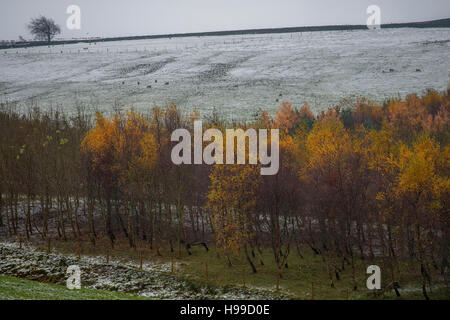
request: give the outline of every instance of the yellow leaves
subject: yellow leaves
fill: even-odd
[[[252,235],[248,227],[250,216],[254,213],[257,202],[257,189],[259,185],[260,176],[259,167],[252,165],[215,165],[210,176],[211,183],[208,195],[208,202],[207,206],[212,212],[211,217],[216,233],[216,241],[219,248],[238,254],[240,246],[250,239]]]
[[[324,122],[320,122],[315,125],[306,140],[306,151],[309,157],[308,166],[310,168],[326,167],[335,165],[339,161],[340,161],[344,153],[350,152],[352,147],[350,137],[342,123],[337,121],[328,121]]]
[[[256,203],[256,189],[259,184],[260,176],[259,167],[255,165],[215,165],[210,176],[211,182],[210,191],[208,195],[209,203],[210,207],[216,206],[217,208],[221,203],[225,203],[228,207],[242,212],[245,211],[251,210]]]
[[[386,194],[383,192],[378,192],[376,196],[376,199],[380,201],[385,201],[386,199]]]
[[[141,154],[139,158],[139,162],[144,168],[149,169],[153,168],[156,164],[158,159],[158,154],[156,151],[158,147],[157,144],[156,140],[153,134],[149,132],[148,132],[143,135],[143,136],[140,142]]]
[[[382,171],[393,148],[393,143],[391,135],[384,129],[379,131],[372,130],[369,134],[370,145],[368,149],[368,159],[369,167],[374,170],[378,171]]]
[[[138,170],[142,175],[144,170],[151,170],[156,162],[157,156],[156,140],[150,130],[150,125],[145,118],[131,110],[124,114],[126,115],[116,114],[110,119],[106,119],[98,112],[96,116],[96,125],[84,138],[81,145],[82,151],[88,154],[92,163],[94,172],[107,181],[111,179],[115,179],[124,184],[128,183],[132,176],[134,180],[139,174],[135,171]],[[63,142],[67,143],[64,139]]]
[[[392,189],[393,197],[399,200],[407,200],[414,210],[409,213],[413,214],[430,214],[442,212],[444,203],[443,200],[448,197],[450,189],[450,183],[448,177],[449,170],[448,161],[447,147],[441,151],[438,144],[434,140],[428,136],[421,136],[415,141],[411,147],[402,144],[398,150],[395,163],[397,167],[398,172],[393,183]]]
[[[397,192],[402,193],[408,192],[429,194],[433,194],[433,186],[437,183],[439,178],[437,177],[435,163],[440,156],[440,152],[438,146],[428,136],[415,143],[412,150],[404,146],[400,152],[400,157],[399,161],[400,173],[398,180],[398,187]]]
[[[280,151],[280,162],[282,166],[292,169],[293,172],[296,172],[300,162],[303,161],[303,157],[302,153],[303,151],[302,146],[303,148],[302,142],[296,139],[289,135],[282,135],[279,145]]]

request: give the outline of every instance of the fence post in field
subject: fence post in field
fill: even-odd
[[[276,283],[276,292],[279,292],[279,280],[280,276],[279,278],[279,273],[277,274]]]
[[[81,258],[81,246],[79,242],[78,241],[77,250],[77,257],[79,261]]]
[[[18,241],[19,239],[19,249],[22,249],[22,237],[19,233],[18,239],[19,237]]]

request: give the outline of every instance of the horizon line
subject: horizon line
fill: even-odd
[[[207,36],[220,36],[233,35],[256,34],[285,33],[303,32],[332,31],[359,30],[368,29],[367,24],[336,24],[334,25],[326,25],[286,27],[260,28],[205,31],[156,34],[120,36],[110,36],[104,37],[98,36],[94,37],[74,38],[66,39],[62,38],[51,41],[54,45],[81,42],[114,41],[133,40],[154,39],[178,37]],[[409,27],[414,28],[450,28],[450,18],[446,18],[423,21],[382,23],[379,28],[405,28]],[[27,46],[31,46],[48,45],[49,43],[45,41],[39,41],[31,40],[27,41],[13,40],[0,40],[2,42],[11,42],[15,44],[9,46],[0,45],[0,49],[11,48],[17,48]]]

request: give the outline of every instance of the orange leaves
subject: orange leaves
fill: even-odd
[[[305,103],[301,108],[299,113],[299,117],[303,119],[315,120],[315,117],[310,108],[309,104]]]
[[[106,144],[106,137],[109,136],[112,128],[112,124],[110,120],[105,120],[101,114],[97,112],[96,117],[96,123],[97,123],[96,127],[89,132],[83,140],[81,146],[83,151],[88,152],[92,152],[97,153],[103,150]]]
[[[382,108],[374,103],[361,99],[355,104],[354,109],[352,113],[353,115],[353,119],[356,125],[363,125],[369,128],[380,128],[382,124],[383,120],[383,112]]]
[[[412,100],[410,104],[400,101],[396,101],[391,103],[388,108],[388,122],[393,129],[399,134],[400,138],[405,139],[413,137],[414,132],[421,130],[423,121],[427,118],[427,115],[424,108],[421,107],[414,104],[415,100]]]
[[[276,111],[276,116],[274,121],[275,127],[288,130],[294,127],[298,119],[298,116],[296,111],[292,106],[291,104],[287,102],[283,102],[281,107]]]
[[[428,90],[424,96],[418,97],[416,94],[407,96],[406,101],[392,101],[387,106],[387,114],[388,124],[393,128],[400,138],[406,141],[412,141],[419,135],[425,132],[430,133],[441,142],[448,141],[449,136],[450,104],[450,98],[448,94],[440,94],[432,90]]]
[[[273,124],[273,120],[272,118],[267,111],[263,111],[257,121],[259,125],[263,128],[268,128],[266,129],[272,128]]]
[[[81,145],[82,151],[87,154],[92,165],[93,172],[107,187],[117,187],[118,182],[126,183],[129,179],[132,168],[135,175],[136,165],[140,165],[140,170],[149,169],[156,163],[156,142],[150,130],[150,124],[142,116],[137,114],[133,111],[128,111],[125,115],[117,114],[111,119],[106,119],[99,113],[97,113],[96,120],[96,125],[84,138]]]
[[[117,141],[116,128],[117,118],[111,119],[106,119],[99,113],[96,114],[96,121],[97,125],[91,131],[90,130],[82,141],[81,146],[82,151],[89,155],[89,156],[94,172],[105,174],[116,175],[116,164],[115,153]]]

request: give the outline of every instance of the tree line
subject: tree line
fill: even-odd
[[[164,248],[189,254],[192,245],[214,243],[232,268],[232,256],[243,254],[254,274],[265,263],[261,250],[270,248],[281,278],[290,254],[303,255],[307,249],[322,257],[332,288],[345,268],[349,267],[356,290],[356,261],[380,259],[389,270],[389,277],[394,289],[397,282],[399,261],[406,259],[416,262],[422,277],[422,291],[425,297],[434,274],[448,279],[450,252],[449,182],[450,156],[449,138],[450,90],[440,93],[429,89],[423,96],[412,94],[403,99],[391,99],[379,104],[362,98],[347,100],[314,116],[307,104],[298,109],[284,101],[273,117],[266,111],[259,111],[250,122],[227,122],[216,112],[203,118],[203,128],[277,128],[280,132],[280,167],[277,175],[260,176],[260,165],[174,165],[171,160],[171,133],[180,127],[193,131],[193,122],[201,117],[198,112],[183,113],[174,105],[164,108],[154,107],[147,115],[131,111],[117,112],[110,118],[99,113],[93,118],[81,110],[70,116],[54,111],[45,112],[35,108],[19,115],[10,104],[2,104],[0,113],[0,224],[10,237],[20,234],[29,239],[34,235],[43,239],[54,237],[63,240],[86,238],[94,245],[105,236],[113,248],[118,239],[126,239],[132,249],[141,241],[158,255]]]

